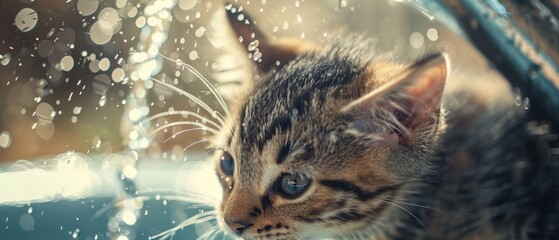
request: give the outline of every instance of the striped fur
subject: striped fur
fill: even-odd
[[[459,93],[446,94],[446,110],[441,108],[440,97],[442,89],[436,77],[446,78],[446,65],[444,55],[434,54],[407,65],[395,64],[371,51],[371,42],[360,37],[342,38],[315,45],[275,43],[262,36],[245,12],[245,24],[232,23],[233,31],[250,40],[243,32],[257,31],[256,37],[268,62],[275,62],[273,53],[285,51],[291,54],[278,56],[282,64],[267,65],[256,60],[254,71],[244,93],[238,93],[232,101],[232,114],[213,144],[213,148],[224,149],[216,154],[216,171],[224,188],[224,197],[218,209],[218,221],[225,231],[232,226],[244,226],[237,232],[245,239],[299,239],[318,238],[365,239],[523,239],[551,239],[557,235],[559,226],[558,153],[551,150],[557,138],[545,123],[528,122],[523,110],[507,104],[492,111],[482,111],[483,103],[475,102],[468,108],[462,105],[467,100]],[[303,175],[312,182],[300,197],[286,198],[278,191],[279,177],[290,173]],[[228,176],[219,168],[223,150],[231,155],[235,165],[233,176]],[[235,21],[236,15],[229,10],[229,21]],[[293,50],[294,45],[307,47]]]

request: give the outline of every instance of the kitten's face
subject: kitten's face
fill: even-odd
[[[442,56],[435,56],[407,69],[384,62],[363,59],[367,58],[358,43],[340,42],[312,51],[293,49],[290,44],[275,45],[260,37],[263,56],[283,62],[276,68],[260,65],[261,73],[267,69],[266,78],[258,81],[237,103],[214,145],[218,150],[215,157],[215,168],[224,190],[223,200],[218,207],[218,220],[223,227],[246,239],[288,239],[331,236],[370,235],[373,228],[380,228],[394,210],[390,202],[400,198],[400,189],[415,177],[429,171],[428,158],[436,146],[437,131],[440,127],[439,111],[440,95],[446,74],[446,65]],[[250,34],[249,30],[232,22],[235,33]],[[289,52],[288,56],[273,56],[272,52]],[[270,51],[269,48],[284,48],[288,49]],[[256,31],[253,25],[248,25],[250,30]]]

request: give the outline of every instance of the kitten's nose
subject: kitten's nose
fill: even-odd
[[[236,233],[240,235],[244,232],[243,231],[252,226],[254,224],[245,223],[247,222],[237,221],[229,221],[225,220],[225,222],[230,229],[232,230]]]

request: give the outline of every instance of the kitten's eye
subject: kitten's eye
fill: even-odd
[[[278,189],[277,190],[281,195],[287,198],[292,199],[300,196],[307,189],[310,184],[310,180],[306,177],[302,175],[296,174],[284,174],[280,176]]]
[[[223,154],[220,159],[220,165],[221,169],[225,174],[229,176],[233,175],[234,167],[234,161],[232,157],[227,151],[223,151]]]

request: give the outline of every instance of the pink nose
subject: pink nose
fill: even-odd
[[[243,231],[252,226],[252,224],[247,223],[240,221],[231,221],[225,220],[225,222],[229,228],[235,232],[236,233],[240,235],[244,232]]]

